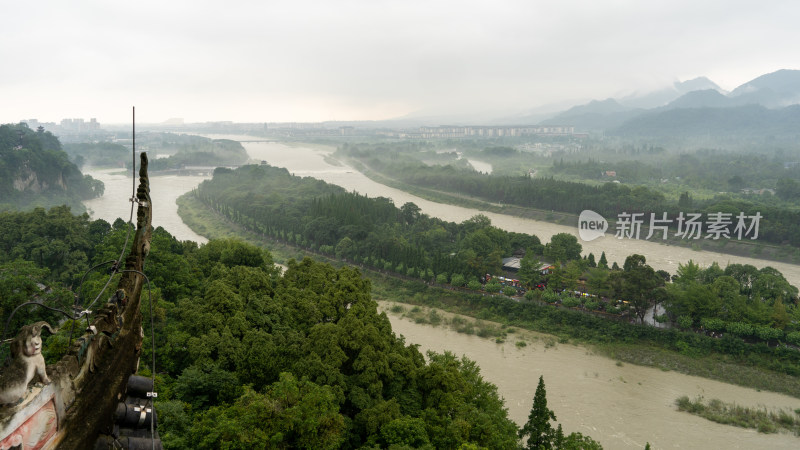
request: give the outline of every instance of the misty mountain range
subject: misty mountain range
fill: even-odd
[[[574,125],[577,131],[590,132],[604,132],[611,135],[640,136],[680,136],[684,137],[726,135],[797,135],[800,119],[800,70],[780,70],[754,79],[727,93],[712,81],[704,77],[676,83],[671,87],[642,95],[591,102],[573,107],[540,122],[546,124]]]
[[[393,120],[373,122],[373,126],[393,127],[454,124],[485,125],[573,125],[577,132],[600,133],[611,135],[654,137],[710,137],[773,136],[792,137],[800,133],[800,70],[784,69],[760,76],[728,92],[706,77],[679,82],[659,90],[617,98],[595,100],[554,113],[543,108],[531,110],[529,114],[500,117],[486,113],[480,115],[426,114],[421,112]]]

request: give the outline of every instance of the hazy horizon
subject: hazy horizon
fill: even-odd
[[[527,113],[546,105],[570,105],[667,87],[703,75],[728,91],[760,75],[783,69],[800,68],[793,45],[800,40],[800,30],[793,22],[800,12],[800,4],[788,1],[740,2],[639,2],[627,0],[604,2],[577,0],[547,4],[513,0],[489,2],[354,1],[322,2],[313,0],[256,2],[236,0],[226,2],[150,1],[123,4],[95,1],[68,3],[46,0],[31,7],[21,3],[6,5],[0,55],[6,68],[0,76],[0,123],[32,119],[53,123],[65,118],[94,118],[105,124],[130,122],[130,106],[137,106],[137,121],[155,123],[181,117],[186,123],[213,121],[256,122],[303,122],[395,119],[408,115],[494,114],[498,116]]]

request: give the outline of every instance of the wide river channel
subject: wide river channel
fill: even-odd
[[[566,344],[545,348],[542,340],[530,337],[528,346],[518,349],[514,338],[503,344],[473,336],[460,334],[446,328],[417,324],[395,314],[389,314],[395,332],[404,335],[408,344],[418,344],[421,350],[450,351],[474,359],[480,366],[485,378],[498,386],[499,393],[505,398],[511,418],[521,425],[526,421],[539,375],[544,375],[549,403],[566,432],[577,431],[590,435],[608,449],[642,449],[648,440],[654,448],[729,448],[752,449],[800,448],[800,438],[786,434],[760,434],[755,431],[717,424],[675,409],[674,400],[680,396],[714,398],[743,405],[794,410],[800,407],[800,400],[788,396],[744,388],[701,378],[627,364],[618,366],[614,360],[593,354],[585,348]],[[326,157],[333,149],[328,148],[265,142],[242,142],[252,159],[288,169],[297,176],[311,176],[372,197],[389,197],[397,206],[414,201],[426,214],[450,221],[460,222],[480,213],[489,217],[494,225],[507,230],[535,234],[545,243],[556,233],[578,233],[574,227],[520,218],[432,202],[372,181],[357,171]],[[644,254],[651,266],[674,273],[678,265],[691,259],[704,266],[716,261],[723,267],[730,262],[753,264],[757,267],[772,266],[781,271],[792,284],[800,286],[800,266],[670,246],[639,240],[619,240],[608,236],[589,242],[581,242],[585,253],[592,252],[597,256],[604,250],[609,260],[621,264],[629,254]],[[151,176],[154,226],[162,226],[180,240],[208,241],[185,226],[177,214],[175,199],[209,177]],[[85,172],[106,183],[105,196],[85,203],[94,218],[102,218],[111,222],[120,217],[127,221],[130,213],[131,179],[116,169]],[[249,141],[252,137],[216,135],[211,137]]]

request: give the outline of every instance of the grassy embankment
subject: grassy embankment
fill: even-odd
[[[374,181],[412,194],[431,201],[529,219],[554,223],[577,228],[578,224],[578,216],[574,214],[508,205],[501,205],[485,201],[474,197],[411,185],[374,170],[356,160],[348,159],[347,163],[366,176]],[[718,239],[720,240],[704,239],[683,240],[672,237],[662,242],[671,245],[684,247],[699,251],[704,250],[740,256],[756,258],[793,264],[800,263],[800,249],[795,249],[791,247],[768,244],[758,241]],[[609,223],[609,232],[613,232],[616,226],[613,218],[606,218]],[[642,226],[641,236],[648,236],[648,226]]]
[[[691,413],[715,422],[745,428],[751,428],[763,433],[775,433],[781,431],[790,432],[800,437],[800,407],[794,411],[779,410],[771,411],[765,408],[752,408],[725,402],[718,399],[712,399],[706,402],[701,396],[691,401],[688,396],[683,396],[677,399],[675,403],[679,410]]]
[[[720,342],[690,333],[675,332],[667,333],[617,322],[563,309],[535,304],[522,304],[502,296],[489,297],[478,293],[466,293],[428,285],[418,280],[411,280],[378,272],[362,267],[362,273],[372,281],[374,298],[433,308],[473,317],[481,320],[473,324],[458,323],[449,324],[459,331],[497,340],[507,338],[509,327],[517,327],[548,334],[560,343],[570,343],[590,346],[594,351],[620,361],[709,378],[742,386],[782,393],[800,398],[800,377],[767,369],[770,365],[770,353],[763,354],[753,351],[740,358],[708,350]],[[254,244],[267,247],[277,262],[309,256],[338,265],[342,263],[311,252],[278,242],[248,231],[205,208],[201,202],[188,194],[178,199],[178,213],[189,227],[208,238],[236,237]],[[436,323],[436,317],[428,314],[414,317],[419,322]],[[729,341],[730,345],[744,345],[737,341]],[[651,337],[644,339],[636,338],[639,334]],[[652,339],[653,335],[662,337],[661,341]]]

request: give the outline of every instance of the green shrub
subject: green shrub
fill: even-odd
[[[786,341],[791,344],[798,345],[800,345],[800,331],[797,331],[789,333],[786,336]]]
[[[580,305],[580,301],[576,298],[567,296],[567,297],[563,298],[562,300],[562,304],[567,307],[576,307]]]
[[[542,296],[542,300],[543,300],[548,303],[553,304],[551,303],[556,303],[561,300],[561,297],[556,293],[550,289],[548,288],[543,292]]]
[[[701,324],[706,330],[713,331],[721,331],[725,330],[726,323],[724,320],[717,318],[701,318]]]
[[[741,322],[728,322],[726,325],[726,330],[730,333],[739,336],[744,337],[753,335],[753,326],[747,323]]]
[[[484,287],[485,291],[491,293],[495,293],[499,292],[502,288],[502,287],[499,283],[495,282],[488,282]]]
[[[759,339],[766,340],[781,339],[785,333],[782,330],[770,327],[764,326],[754,326],[754,333]]]

